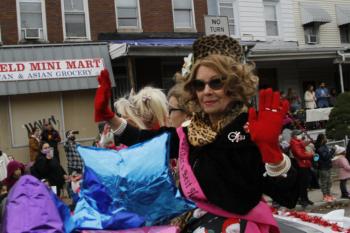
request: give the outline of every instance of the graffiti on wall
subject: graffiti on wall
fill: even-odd
[[[44,118],[40,120],[36,120],[32,122],[29,122],[23,125],[23,129],[24,127],[27,131],[28,135],[30,135],[35,128],[40,128],[38,129],[43,130],[45,124],[49,123],[57,130],[59,130],[60,124],[59,120],[55,118],[56,117],[52,115],[52,116],[48,118]]]

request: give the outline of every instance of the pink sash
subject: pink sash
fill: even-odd
[[[194,201],[199,208],[206,211],[216,215],[228,218],[236,218],[243,219],[247,220],[247,223],[245,233],[278,233],[280,232],[277,224],[275,220],[272,215],[271,209],[265,202],[261,201],[247,214],[242,216],[228,212],[208,202],[207,199],[195,177],[188,160],[189,154],[189,147],[185,133],[183,131],[182,127],[180,127],[176,129],[180,140],[179,155],[179,171],[180,181],[181,187],[186,197]]]

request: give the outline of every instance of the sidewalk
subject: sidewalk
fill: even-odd
[[[350,199],[344,199],[340,198],[341,194],[339,186],[339,181],[334,181],[332,184],[331,193],[337,198],[334,202],[330,203],[327,203],[322,200],[323,196],[321,190],[319,189],[312,190],[308,192],[309,199],[313,202],[314,202],[314,205],[310,205],[305,208],[305,209],[299,205],[297,205],[295,209],[298,210],[304,210],[308,212],[317,212],[322,211],[329,212],[329,211],[341,208],[345,208],[345,214],[346,216],[350,216]],[[349,190],[350,182],[350,180],[347,185]]]

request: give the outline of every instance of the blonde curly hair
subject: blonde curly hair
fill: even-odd
[[[230,96],[233,102],[240,102],[244,104],[244,105],[248,105],[251,98],[256,94],[258,82],[258,77],[254,73],[255,66],[252,64],[243,64],[235,60],[231,57],[217,54],[213,54],[208,56],[201,59],[197,60],[185,82],[184,86],[184,90],[189,94],[189,98],[187,102],[191,102],[196,104],[199,109],[198,102],[196,92],[192,87],[193,80],[195,80],[199,67],[204,66],[212,69],[224,77],[224,88],[226,95]]]
[[[119,114],[124,118],[130,123],[140,129],[150,129],[156,126],[161,127],[167,125],[168,111],[168,104],[166,96],[161,89],[156,88],[147,86],[143,88],[137,93],[131,93],[128,98],[124,97],[118,99],[114,104],[115,110]]]

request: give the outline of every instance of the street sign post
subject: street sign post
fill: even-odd
[[[228,21],[228,17],[226,16],[205,16],[205,34],[208,35],[214,34],[219,35],[225,35],[230,36],[229,31]]]

